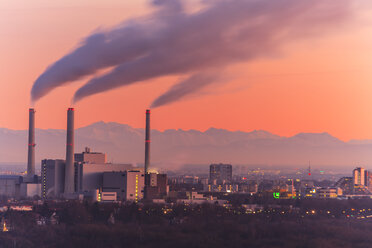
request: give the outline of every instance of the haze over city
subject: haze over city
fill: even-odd
[[[0,136],[0,247],[67,247],[114,248],[121,247],[152,248],[162,247],[235,248],[247,247],[258,248],[332,247],[361,248],[372,247],[372,102],[371,93],[372,5],[369,0],[109,0],[58,0],[52,1],[0,0]]]

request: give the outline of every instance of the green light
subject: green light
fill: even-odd
[[[280,195],[280,193],[278,192],[274,192],[273,195],[274,198],[279,199]]]

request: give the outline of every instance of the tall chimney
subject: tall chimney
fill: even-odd
[[[35,174],[35,110],[32,108],[30,108],[29,111],[29,128],[28,147],[28,154],[27,173],[27,178],[30,180],[32,180]]]
[[[146,110],[146,123],[145,140],[145,176],[148,172],[148,169],[150,165],[150,110],[148,110],[150,109]]]
[[[66,151],[66,155],[65,176],[65,185],[64,192],[65,194],[69,194],[74,193],[74,161],[74,108],[69,108],[67,112],[67,134]]]

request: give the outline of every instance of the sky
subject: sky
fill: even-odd
[[[327,132],[345,141],[352,139],[372,139],[372,61],[371,57],[372,45],[372,14],[370,10],[363,8],[357,11],[357,17],[353,22],[317,37],[311,37],[286,43],[275,56],[263,58],[229,67],[229,74],[235,75],[231,82],[209,90],[198,96],[152,110],[152,128],[161,130],[170,129],[190,129],[205,130],[211,127],[245,131],[264,130],[283,136],[291,136],[301,132]],[[99,28],[111,27],[129,18],[136,17],[151,12],[147,0],[129,0],[125,1],[113,0],[100,1],[96,0],[56,0],[52,1],[40,0],[0,0],[0,127],[14,129],[26,129],[28,125],[28,109],[30,105],[30,90],[37,77],[51,64],[76,47],[82,39]],[[82,100],[75,105],[76,113],[76,127],[81,127],[99,121],[126,123],[134,127],[144,127],[145,119],[145,110],[157,96],[164,92],[180,78],[176,76],[168,76],[95,95]],[[73,94],[86,80],[56,89],[36,103],[36,127],[46,129],[61,129],[66,127],[66,109],[70,107]],[[195,7],[194,0],[189,3],[191,9]]]

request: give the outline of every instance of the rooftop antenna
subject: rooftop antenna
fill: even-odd
[[[310,160],[309,162],[308,171],[308,175],[311,176],[311,171]]]

